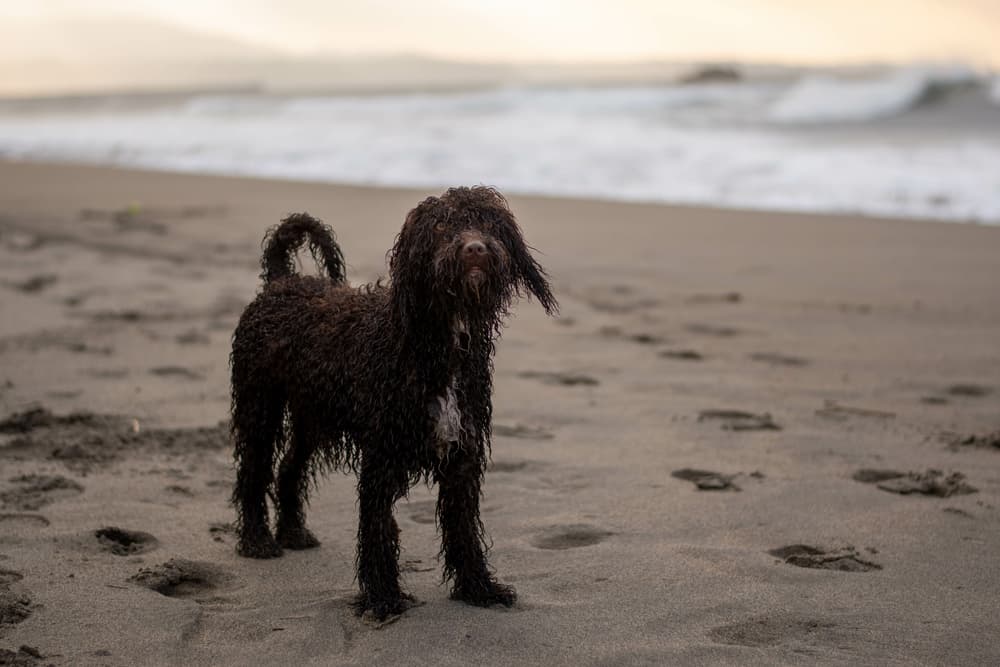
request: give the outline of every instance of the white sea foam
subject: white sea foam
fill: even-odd
[[[770,120],[782,123],[810,123],[861,122],[897,115],[913,108],[937,90],[973,83],[978,79],[976,73],[968,68],[958,66],[938,67],[914,67],[891,71],[880,76],[863,78],[844,78],[825,75],[808,75],[776,101],[770,111]]]
[[[768,121],[776,100],[789,99],[779,83],[700,86],[650,86],[610,89],[510,89],[461,93],[367,96],[203,95],[140,108],[100,105],[91,108],[0,108],[0,156],[107,163],[174,170],[381,185],[405,185],[434,188],[461,183],[489,183],[515,192],[787,210],[844,212],[913,217],[1000,222],[1000,131],[957,135],[946,129],[914,133],[889,141],[882,130],[800,129]]]

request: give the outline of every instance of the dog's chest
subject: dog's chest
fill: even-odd
[[[447,447],[461,440],[461,436],[464,429],[462,411],[455,388],[455,380],[453,376],[442,395],[438,396],[436,400],[436,405],[432,406],[432,415],[435,419],[435,434],[440,455],[441,446]]]
[[[431,416],[434,422],[435,448],[439,458],[446,458],[453,447],[460,446],[466,426],[466,422],[458,392],[456,375],[452,374],[445,389],[432,403],[430,407]],[[453,326],[454,343],[456,351],[467,349],[468,341],[468,329],[462,321],[456,321]]]

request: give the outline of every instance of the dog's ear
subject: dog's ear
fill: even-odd
[[[558,312],[558,304],[550,289],[547,273],[530,253],[531,248],[522,241],[511,248],[511,259],[515,280],[520,288],[525,289],[531,294],[535,296],[543,307],[548,315],[552,315]]]
[[[501,205],[497,210],[500,214],[498,219],[494,219],[494,234],[499,236],[509,254],[512,278],[518,290],[526,291],[536,297],[548,315],[552,315],[558,312],[558,304],[551,291],[546,271],[531,254],[532,248],[525,243],[521,230],[503,198],[497,193]]]
[[[389,267],[394,279],[399,272],[405,272],[407,268],[426,268],[426,263],[422,266],[412,266],[424,253],[433,252],[434,238],[434,227],[439,222],[443,222],[449,210],[438,197],[428,197],[408,213],[393,247],[389,252]]]
[[[409,212],[391,250],[388,254],[389,271],[398,308],[404,320],[416,314],[422,306],[426,306],[432,296],[430,292],[432,281],[431,269],[434,250],[434,227],[447,212],[447,208],[438,197],[428,197]]]

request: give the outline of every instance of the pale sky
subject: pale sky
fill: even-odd
[[[410,53],[479,61],[621,61],[639,59],[726,59],[791,63],[852,63],[868,61],[957,60],[1000,68],[1000,0],[351,0],[0,0],[0,61],[85,58],[93,54],[69,50],[57,27],[84,19],[101,22],[139,19],[231,38],[255,47],[289,55]],[[126,59],[154,47],[137,43],[110,54]]]

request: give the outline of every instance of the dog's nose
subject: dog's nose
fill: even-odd
[[[487,247],[482,241],[474,240],[466,243],[463,247],[462,251],[464,255],[471,257],[477,257],[485,255],[487,252]]]

